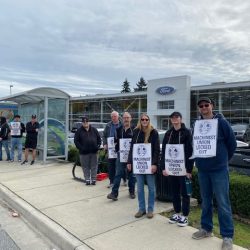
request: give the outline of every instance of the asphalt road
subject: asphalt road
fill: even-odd
[[[51,242],[42,235],[26,221],[19,214],[17,217],[13,217],[13,212],[15,212],[10,206],[0,199],[0,250],[20,250],[18,249],[25,250],[59,250],[59,248],[55,247]]]

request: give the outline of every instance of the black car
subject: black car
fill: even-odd
[[[229,163],[230,167],[230,169],[235,171],[240,172],[245,174],[250,175],[250,148],[248,144],[240,143],[238,140],[237,143],[238,147],[237,147],[235,152]]]
[[[240,140],[245,142],[250,141],[250,128],[249,124],[235,124],[231,126],[233,130],[237,140]]]

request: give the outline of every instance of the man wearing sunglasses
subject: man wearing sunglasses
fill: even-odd
[[[204,125],[211,123],[211,119],[217,119],[215,132],[216,136],[214,155],[210,156],[204,156],[202,157],[196,156],[195,161],[196,166],[198,169],[198,175],[200,187],[200,191],[202,200],[201,229],[193,234],[192,237],[197,240],[207,237],[211,237],[213,228],[212,214],[213,212],[213,195],[215,196],[218,209],[218,216],[220,227],[220,233],[223,239],[222,248],[224,250],[232,250],[232,241],[234,233],[234,226],[233,224],[231,206],[229,196],[229,174],[228,163],[236,148],[236,140],[230,125],[222,114],[217,114],[213,112],[213,103],[209,97],[201,97],[197,103],[201,120],[202,120],[199,127],[200,134],[200,138],[204,138],[210,129],[211,132],[211,127]],[[196,128],[194,129],[194,141],[195,138]],[[194,145],[194,151],[195,149],[195,143]],[[200,140],[201,144],[202,140]]]

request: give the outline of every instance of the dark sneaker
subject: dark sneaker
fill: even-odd
[[[147,213],[145,211],[143,212],[144,211],[139,211],[135,214],[135,218],[140,218]]]
[[[117,201],[118,200],[117,196],[116,196],[112,193],[111,193],[107,195],[107,199],[112,199],[113,201]]]
[[[92,185],[96,185],[96,181],[92,181],[91,184]]]
[[[127,187],[125,186],[127,186],[127,182],[125,181],[123,181],[123,186]]]
[[[148,220],[149,219],[153,218],[153,212],[148,212],[147,215]]]
[[[113,186],[113,184],[111,183],[106,187],[108,188],[112,188]]]
[[[33,165],[35,162],[33,159],[30,164],[31,165]]]
[[[129,195],[131,199],[135,199],[135,197],[136,197],[134,193],[130,193]]]
[[[232,238],[229,238],[225,237],[224,239],[223,237],[222,250],[232,250],[233,248],[233,243]]]
[[[211,232],[209,232],[201,228],[202,229],[198,229],[200,230],[198,231],[194,233],[193,232],[192,238],[198,240],[208,237],[212,237],[213,235],[213,233]]]
[[[90,181],[85,181],[87,182],[84,184],[89,185],[91,184]]]
[[[23,165],[27,163],[29,162],[26,160],[25,160],[20,164]]]
[[[169,219],[169,223],[173,224],[178,223],[181,218],[181,216],[177,214],[173,214]]]
[[[177,222],[177,225],[181,227],[184,227],[188,225],[188,218],[184,216],[181,216],[180,220]]]

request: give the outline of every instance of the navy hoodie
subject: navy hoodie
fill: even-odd
[[[228,168],[228,163],[229,161],[232,157],[237,146],[235,136],[233,131],[230,125],[227,120],[226,120],[222,114],[215,114],[213,118],[214,119],[218,119],[218,127],[217,142],[216,155],[215,157],[201,158],[195,158],[195,164],[199,171],[207,172],[210,171],[216,171]],[[203,119],[202,116],[201,119]]]

